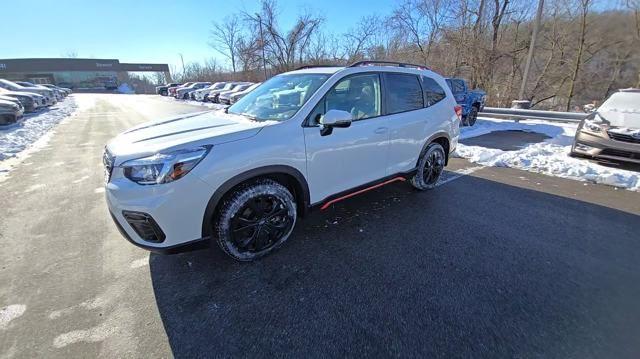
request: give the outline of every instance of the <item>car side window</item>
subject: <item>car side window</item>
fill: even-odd
[[[392,114],[397,113],[420,109],[424,107],[424,101],[422,88],[418,76],[409,74],[391,73],[387,73],[385,76],[385,83],[387,98],[387,110],[388,114]]]
[[[446,94],[443,88],[433,79],[429,77],[423,76],[422,78],[425,97],[425,107],[431,106],[445,98]]]
[[[381,115],[381,91],[379,74],[363,74],[359,75],[350,76],[338,82],[324,97],[324,108],[325,112],[333,109],[346,111],[352,114],[354,120],[359,120],[379,116]]]

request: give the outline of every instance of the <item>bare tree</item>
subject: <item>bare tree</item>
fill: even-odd
[[[233,15],[229,17],[226,17],[222,23],[213,23],[213,28],[210,35],[211,40],[210,42],[210,46],[222,54],[230,60],[233,72],[236,73],[236,62],[238,50],[238,44],[240,40],[242,28],[241,27],[241,22],[238,16]]]
[[[78,56],[78,54],[76,50],[66,50],[62,55],[62,57],[67,58],[77,58]]]
[[[578,44],[578,48],[576,52],[576,57],[574,63],[567,96],[566,111],[571,111],[571,102],[574,96],[576,80],[580,71],[583,60],[583,54],[587,30],[587,17],[593,0],[579,0],[580,28],[580,32],[577,40]]]
[[[262,0],[261,5],[261,12],[255,15],[244,12],[245,17],[247,21],[253,24],[253,28],[262,27],[264,32],[264,48],[266,53],[266,61],[278,71],[284,71],[292,69],[295,65],[296,61],[300,62],[305,51],[311,40],[314,33],[318,31],[323,20],[321,17],[306,13],[299,16],[290,30],[286,31],[281,30],[278,24],[277,4],[275,0]]]
[[[371,41],[374,36],[380,29],[380,24],[381,22],[378,16],[373,15],[371,16],[366,16],[360,19],[355,27],[345,34],[343,35],[345,40],[345,56],[348,62],[352,62],[364,58],[367,47],[371,46]]]

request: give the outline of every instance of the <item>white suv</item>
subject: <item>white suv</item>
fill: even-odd
[[[142,124],[119,135],[107,144],[104,154],[107,205],[120,232],[133,244],[152,251],[168,253],[201,247],[215,241],[229,255],[237,260],[248,261],[266,255],[284,243],[290,235],[297,220],[313,208],[325,209],[336,202],[388,183],[407,180],[419,190],[434,188],[458,140],[461,111],[443,77],[427,69],[408,64],[379,62],[360,62],[347,67],[319,67],[305,68],[275,76],[225,110],[192,114],[173,119]]]

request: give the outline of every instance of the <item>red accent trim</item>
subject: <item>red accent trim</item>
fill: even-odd
[[[366,192],[370,190],[375,189],[394,182],[401,181],[406,181],[406,178],[402,177],[396,177],[386,181],[357,191],[329,201],[323,205],[320,209],[324,210],[333,204],[340,201],[357,195]]]

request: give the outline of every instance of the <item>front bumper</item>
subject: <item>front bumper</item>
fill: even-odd
[[[208,238],[203,236],[203,224],[205,211],[214,189],[192,173],[174,182],[157,185],[139,185],[129,180],[122,175],[122,168],[115,167],[110,180],[107,184],[105,194],[108,207],[112,217],[122,235],[130,242],[139,247],[158,253],[173,253],[205,247],[209,242]],[[146,214],[152,218],[162,232],[164,238],[158,241],[144,240],[124,214],[128,212],[134,212]]]
[[[635,163],[640,164],[640,144],[614,140],[608,137],[606,134],[598,135],[582,131],[578,131],[576,135],[572,149],[573,153],[585,156],[596,158]]]

